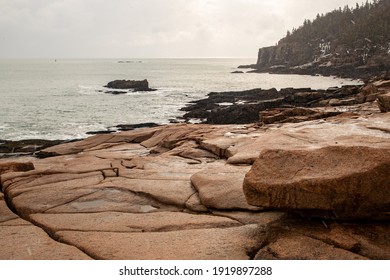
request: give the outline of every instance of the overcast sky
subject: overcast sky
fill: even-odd
[[[324,13],[346,5],[355,6],[357,0],[0,0],[0,58],[137,58],[160,57],[256,57],[258,48],[275,44],[290,30],[301,25],[305,19],[314,19],[317,13]]]

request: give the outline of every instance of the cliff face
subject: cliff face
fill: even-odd
[[[358,47],[353,49],[345,45],[334,43],[332,48],[332,42],[325,43],[321,41],[316,44],[294,43],[281,43],[276,46],[261,48],[259,49],[258,58],[256,65],[256,69],[279,69],[279,70],[287,68],[294,70],[316,69],[326,71],[335,68],[359,67],[362,69],[379,68],[385,70],[389,68],[390,64],[390,44],[387,46],[379,46],[368,43],[359,48]]]
[[[306,44],[302,44],[295,42],[290,44],[281,43],[276,46],[267,47],[259,49],[257,65],[259,68],[264,67],[272,67],[276,68],[280,67],[293,66],[306,63],[306,62],[311,60],[313,52],[312,46]]]
[[[360,78],[366,74],[378,74],[389,71],[390,63],[390,20],[387,16],[390,12],[390,1],[381,0],[372,4],[368,3],[364,6],[353,8],[345,7],[344,11],[340,9],[319,17],[313,21],[306,20],[302,26],[290,32],[274,46],[259,49],[257,64],[253,66],[259,71],[306,74],[313,74],[334,75]]]

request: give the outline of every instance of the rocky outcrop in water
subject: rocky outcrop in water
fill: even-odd
[[[109,82],[105,87],[112,89],[125,90],[131,90],[135,92],[142,91],[155,91],[155,89],[153,89],[149,88],[149,84],[147,80],[146,79],[138,81],[136,80],[117,80]],[[125,91],[117,91],[113,90],[115,91],[109,91],[106,93],[117,94],[122,94],[127,92]]]

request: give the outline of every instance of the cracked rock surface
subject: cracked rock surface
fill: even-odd
[[[244,259],[390,259],[390,226],[388,222],[390,210],[390,158],[390,114],[370,113],[352,116],[346,115],[295,124],[252,125],[223,125],[177,124],[95,136],[80,141],[61,144],[41,151],[40,158],[26,157],[0,160],[1,171],[0,218],[0,259]],[[18,164],[27,168],[15,168]]]

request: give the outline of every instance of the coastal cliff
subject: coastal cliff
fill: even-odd
[[[280,40],[276,46],[265,47],[259,49],[257,63],[248,67],[255,68],[257,72],[285,73],[333,75],[354,78],[366,78],[387,73],[390,67],[390,20],[388,16],[390,12],[390,2],[385,0],[373,2],[351,8],[347,6],[324,15],[318,15],[313,21],[307,20],[299,28],[287,33],[286,37]]]

